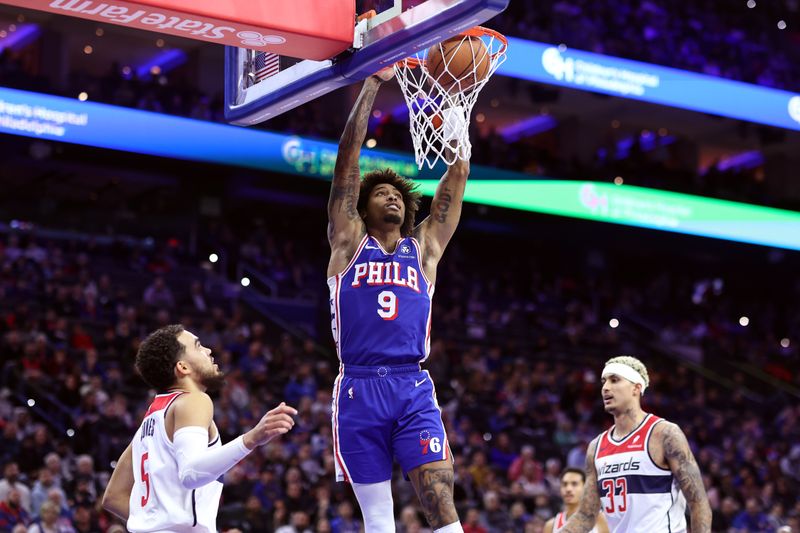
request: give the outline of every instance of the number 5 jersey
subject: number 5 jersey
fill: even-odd
[[[172,441],[168,438],[165,425],[165,418],[171,404],[183,392],[164,393],[155,397],[132,441],[132,454],[134,481],[130,499],[130,508],[127,528],[131,533],[158,532],[180,532],[215,533],[217,513],[223,484],[218,480],[194,490],[184,488],[179,479],[177,460]],[[216,437],[208,447],[221,447],[220,437],[218,433]]]

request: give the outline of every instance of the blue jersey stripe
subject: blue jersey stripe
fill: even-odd
[[[626,490],[627,494],[650,494],[671,493],[673,480],[672,474],[666,475],[649,476],[645,475],[634,475],[629,474],[606,479],[615,479],[624,478],[626,481]],[[603,478],[597,481],[600,497],[604,497],[608,496],[608,487],[603,488]],[[622,491],[620,484],[615,483],[615,495],[619,495]]]

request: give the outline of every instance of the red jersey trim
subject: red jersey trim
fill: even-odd
[[[600,458],[616,454],[630,452],[643,451],[647,452],[647,443],[650,430],[661,418],[648,413],[637,429],[632,432],[620,441],[617,442],[612,439],[611,434],[613,427],[603,433],[598,444],[596,458]]]
[[[149,416],[155,412],[168,408],[175,399],[179,396],[185,392],[183,391],[176,392],[162,395],[157,395],[149,407],[145,415],[145,417]]]

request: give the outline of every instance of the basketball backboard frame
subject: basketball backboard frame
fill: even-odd
[[[322,61],[304,60],[254,85],[248,75],[255,53],[246,49],[227,46],[225,53],[225,116],[227,121],[241,125],[252,125],[265,121],[334,90],[361,80],[383,68],[492,18],[507,7],[509,0],[429,0],[402,12],[398,8],[398,0],[389,15],[381,14],[371,23],[369,18],[354,26],[354,48],[335,57]]]

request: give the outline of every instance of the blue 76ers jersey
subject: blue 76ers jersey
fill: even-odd
[[[420,247],[416,239],[408,237],[398,240],[394,253],[386,253],[374,237],[365,235],[349,265],[339,274],[329,278],[332,331],[340,361],[345,365],[371,366],[416,364],[428,358],[430,344],[431,302],[434,289],[424,274],[420,258]]]

